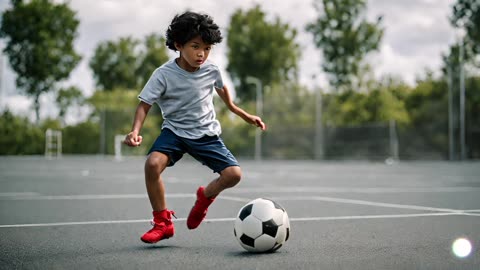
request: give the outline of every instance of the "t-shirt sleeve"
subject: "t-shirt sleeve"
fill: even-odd
[[[221,73],[219,69],[218,68],[217,66],[215,74],[215,78],[214,87],[219,89],[223,88],[224,85]]]
[[[165,91],[165,83],[162,75],[160,70],[158,69],[153,72],[153,73],[138,96],[139,100],[140,100],[150,105],[152,105],[154,102],[158,100]]]

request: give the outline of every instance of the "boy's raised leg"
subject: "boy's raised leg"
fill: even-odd
[[[194,205],[191,210],[187,219],[187,226],[189,229],[193,229],[197,228],[204,219],[207,213],[209,207],[219,193],[226,189],[234,186],[240,181],[241,177],[241,170],[239,166],[230,166],[223,170],[218,178],[209,183],[207,187],[202,187],[202,186],[197,189],[196,196],[197,198]]]

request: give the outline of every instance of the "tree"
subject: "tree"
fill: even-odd
[[[118,42],[110,41],[103,42],[96,47],[93,57],[90,62],[90,66],[93,71],[97,86],[102,90],[110,91],[117,88],[134,89],[137,87],[137,83],[135,71],[135,67],[137,66],[137,57],[135,54],[135,48],[139,42],[131,37],[127,37],[125,38],[120,38]]]
[[[320,16],[313,22],[306,26],[306,30],[313,34],[315,45],[323,51],[323,61],[322,68],[329,76],[330,85],[338,91],[345,90],[351,90],[358,86],[358,82],[363,82],[362,74],[364,70],[368,70],[368,65],[364,63],[364,59],[369,52],[377,50],[383,34],[383,30],[380,24],[383,17],[378,17],[376,22],[372,23],[366,21],[364,14],[366,7],[366,0],[315,0],[314,6]]]
[[[10,63],[17,76],[16,83],[17,87],[25,91],[27,95],[33,97],[36,116],[38,123],[40,106],[39,99],[42,93],[54,90],[56,82],[68,78],[69,74],[82,58],[74,51],[73,42],[77,35],[77,29],[79,22],[75,16],[75,12],[70,9],[67,4],[55,4],[48,0],[32,0],[27,3],[23,1],[12,1],[13,8],[6,10],[3,14],[0,30],[0,37],[8,39],[4,51],[8,55]]]
[[[24,155],[41,154],[44,149],[45,143],[44,131],[37,125],[32,125],[28,118],[17,116],[7,110],[0,115],[0,155]]]
[[[245,12],[240,9],[236,10],[231,18],[230,26],[228,29],[227,43],[228,49],[227,55],[228,61],[227,69],[231,76],[235,84],[237,91],[237,98],[241,101],[249,101],[254,100],[256,96],[254,86],[246,84],[246,77],[251,76],[259,78],[263,85],[267,85],[284,81],[297,79],[297,63],[300,56],[300,50],[299,45],[294,42],[298,32],[287,24],[282,23],[278,17],[271,23],[266,21],[265,14],[258,5],[253,8]]]
[[[450,19],[451,22],[454,27],[464,29],[466,33],[465,40],[465,44],[467,48],[472,51],[476,54],[480,54],[480,1],[476,0],[458,0],[453,7],[453,13]]]
[[[90,62],[90,66],[93,70],[97,86],[100,90],[111,91],[118,89],[127,89],[131,90],[140,88],[145,84],[155,69],[168,60],[168,55],[164,37],[156,34],[150,34],[145,38],[143,44],[138,40],[131,37],[123,37],[116,41],[107,41],[98,45]]]
[[[462,40],[450,46],[450,49],[448,53],[443,55],[443,59],[444,65],[443,70],[444,74],[448,75],[448,70],[450,71],[451,75],[459,73],[460,63],[459,61],[460,57],[460,45],[463,49],[463,61],[467,63],[471,63],[475,61],[475,56],[480,53],[480,1],[476,0],[458,0],[453,6],[450,21],[453,27],[457,28],[457,31],[464,31],[465,35]],[[458,78],[453,76],[454,83],[458,83]],[[477,61],[476,65],[480,65]]]
[[[164,37],[156,34],[149,34],[144,40],[143,46],[143,50],[140,51],[139,56],[140,61],[138,66],[136,69],[136,74],[138,82],[138,87],[142,87],[147,82],[154,70],[162,64],[168,61],[169,57],[167,52],[166,41]]]
[[[73,105],[81,105],[85,102],[84,97],[81,91],[76,87],[72,86],[67,88],[63,88],[59,90],[57,96],[56,101],[59,106],[60,111],[59,112],[59,117],[63,120],[61,121],[65,122],[65,118],[68,108],[69,108]]]

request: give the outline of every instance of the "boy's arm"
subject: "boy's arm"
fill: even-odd
[[[239,107],[234,104],[229,92],[226,86],[222,87],[224,88],[215,88],[218,94],[226,105],[227,105],[228,109],[239,116],[247,122],[247,123],[252,124],[262,129],[262,130],[266,130],[266,126],[265,124],[259,116],[249,114]]]
[[[125,144],[129,146],[139,146],[142,142],[143,137],[139,135],[139,134],[149,110],[152,106],[142,101],[141,100],[136,109],[135,115],[132,127],[132,131],[126,135],[126,137],[124,141]]]

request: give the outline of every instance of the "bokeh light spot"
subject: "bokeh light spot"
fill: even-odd
[[[460,258],[464,258],[471,254],[472,248],[472,246],[469,240],[465,238],[459,238],[454,241],[452,245],[452,251],[454,254],[456,256]]]

